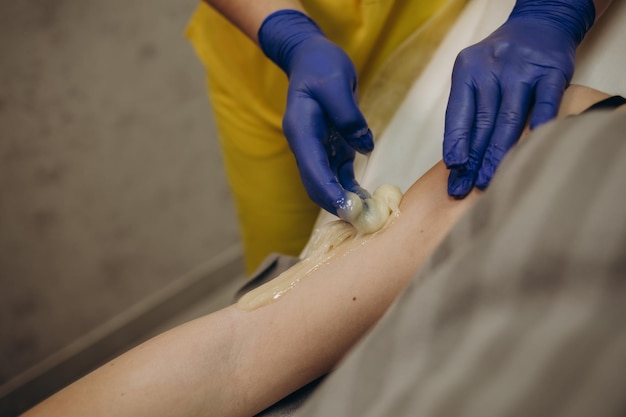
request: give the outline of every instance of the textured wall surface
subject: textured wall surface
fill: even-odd
[[[222,167],[206,92],[203,70],[183,36],[185,25],[196,5],[196,0],[108,0],[27,0],[0,2],[0,385],[94,327],[238,242],[234,213]]]

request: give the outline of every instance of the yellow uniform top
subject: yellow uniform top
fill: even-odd
[[[281,124],[286,102],[287,78],[281,70],[266,58],[258,46],[207,4],[201,3],[187,28],[187,35],[207,70],[210,95],[217,123],[226,169],[237,207],[247,256],[246,261],[249,273],[269,251],[297,254],[307,240],[318,209],[308,198],[301,184],[294,159],[282,134]],[[330,39],[343,48],[353,61],[358,74],[359,88],[362,94],[371,83],[376,73],[395,50],[413,34],[431,23],[439,11],[467,0],[302,0],[303,6]],[[437,46],[432,37],[424,36],[412,48],[432,50]]]

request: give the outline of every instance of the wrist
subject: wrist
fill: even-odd
[[[275,12],[269,15],[263,22],[258,32],[259,45],[266,56],[269,58],[288,74],[290,73],[291,61],[300,44],[312,37],[325,36],[317,24],[309,17],[305,14],[297,10],[287,9],[283,9]]]
[[[517,0],[516,4],[509,18],[511,20],[527,18],[540,21],[565,32],[576,45],[579,45],[587,32],[593,24],[595,19],[595,6],[593,0]]]

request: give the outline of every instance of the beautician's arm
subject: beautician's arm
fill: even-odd
[[[349,207],[349,192],[353,192],[365,198],[368,194],[358,184],[354,176],[353,163],[356,152],[367,154],[374,148],[373,134],[358,106],[357,72],[351,59],[344,50],[326,37],[319,26],[307,16],[299,0],[205,0],[260,46],[266,56],[285,72],[289,81],[285,111],[282,124],[284,135],[296,159],[302,181],[311,200],[330,213],[345,217],[344,213]]]
[[[258,30],[263,20],[270,14],[275,11],[283,9],[292,9],[304,12],[302,4],[297,0],[203,0],[212,6],[238,27],[249,37],[256,42]],[[612,0],[594,0],[596,11],[596,16],[600,16],[608,7]]]
[[[447,171],[440,162],[415,183],[406,194],[401,203],[401,215],[384,231],[350,253],[336,256],[272,304],[252,311],[244,311],[232,306],[169,331],[126,353],[55,395],[27,414],[31,417],[56,415],[75,416],[251,416],[331,369],[347,351],[381,316],[457,219],[471,206],[478,196],[476,191],[460,201],[449,198],[445,190]],[[562,103],[562,115],[577,113],[608,95],[590,89],[574,86],[567,90]]]
[[[273,12],[283,9],[289,9],[298,10],[304,12],[302,4],[297,0],[203,0],[213,7],[228,19],[244,33],[254,41],[258,43],[258,31],[264,19]]]

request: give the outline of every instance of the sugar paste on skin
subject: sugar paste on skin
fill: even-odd
[[[236,305],[241,309],[250,311],[268,304],[276,300],[293,288],[303,279],[338,255],[344,255],[369,241],[377,232],[385,229],[399,213],[399,206],[402,196],[401,190],[396,186],[384,184],[375,191],[373,197],[362,200],[354,193],[348,193],[349,202],[348,209],[339,214],[350,222],[339,220],[327,224],[316,230],[306,250],[304,259],[269,282],[243,295]]]

